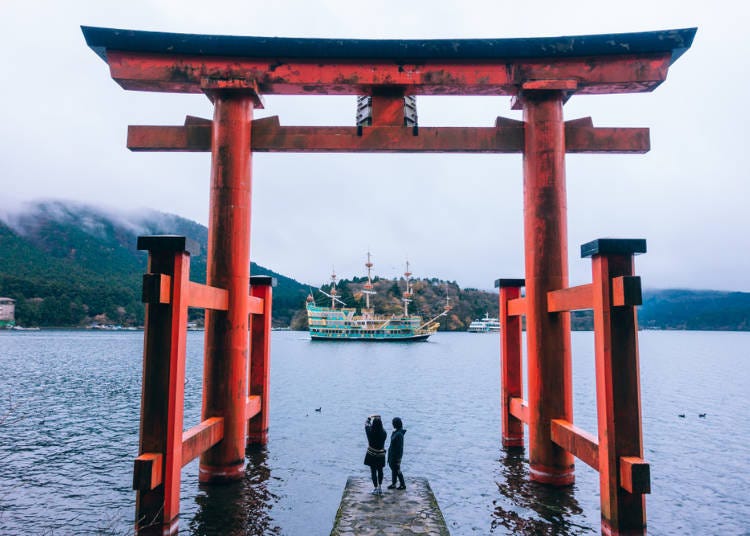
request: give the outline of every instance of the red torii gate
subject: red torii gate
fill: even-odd
[[[522,422],[528,423],[531,479],[556,486],[574,482],[573,455],[601,471],[602,531],[608,534],[643,534],[646,529],[644,493],[648,493],[648,464],[642,460],[635,311],[640,299],[640,279],[633,277],[632,254],[645,251],[645,241],[600,240],[584,246],[583,255],[594,257],[594,284],[568,289],[565,153],[643,153],[649,150],[648,128],[594,128],[590,118],[563,122],[563,105],[571,95],[651,91],[666,79],[668,68],[692,43],[696,29],[555,38],[467,40],[350,40],[271,38],[175,34],[82,27],[88,45],[109,64],[112,76],[124,89],[206,94],[214,104],[213,121],[188,117],[183,127],[130,126],[127,147],[142,151],[210,151],[212,155],[207,286],[187,281],[190,245],[182,237],[141,237],[139,247],[149,250],[149,274],[144,281],[144,299],[147,303],[140,452],[133,480],[137,493],[136,528],[140,533],[177,531],[180,467],[200,454],[200,481],[213,482],[242,477],[245,442],[266,442],[267,425],[271,282],[249,279],[251,152],[411,152],[524,153],[524,196],[525,280],[499,280],[503,327],[501,351],[503,363],[503,444],[508,447],[523,445]],[[282,127],[276,117],[252,120],[263,94],[314,94],[370,96],[371,116],[368,127]],[[512,95],[512,107],[523,110],[523,122],[501,117],[490,128],[408,126],[404,98],[419,95]],[[569,310],[594,308],[596,339],[599,440],[573,426]],[[185,312],[188,306],[207,307],[203,422],[183,433],[181,379],[184,374]],[[526,314],[529,383],[528,400],[520,399],[520,314]],[[613,367],[623,367],[624,378],[614,377]]]

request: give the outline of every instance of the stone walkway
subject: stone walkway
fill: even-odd
[[[331,536],[353,536],[432,535],[449,536],[449,532],[432,490],[426,478],[408,478],[406,482],[407,490],[390,490],[383,488],[383,496],[371,495],[372,484],[369,478],[361,477],[349,477],[344,491]]]

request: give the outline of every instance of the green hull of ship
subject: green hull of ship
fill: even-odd
[[[308,304],[307,309],[309,330],[312,340],[331,341],[397,342],[415,342],[426,341],[437,329],[437,323],[423,324],[422,318],[418,316],[398,317],[386,317],[374,315],[356,315],[355,309],[349,308],[336,309]]]

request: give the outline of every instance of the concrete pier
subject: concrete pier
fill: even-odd
[[[349,536],[432,535],[449,536],[449,532],[434,495],[426,478],[416,477],[408,478],[406,482],[407,490],[388,490],[383,486],[383,496],[371,495],[372,483],[368,477],[349,477],[342,498],[330,536]]]

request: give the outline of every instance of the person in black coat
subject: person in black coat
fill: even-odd
[[[388,486],[388,489],[397,489],[401,490],[406,489],[404,478],[401,469],[401,462],[403,454],[404,436],[406,431],[403,427],[402,421],[399,417],[395,417],[392,421],[394,431],[392,432],[390,444],[387,455],[387,460],[392,473],[392,484]],[[397,477],[400,485],[396,488]]]
[[[370,466],[371,472],[371,476],[374,487],[372,493],[378,495],[382,494],[383,469],[386,461],[386,453],[384,446],[387,434],[383,427],[382,421],[380,415],[374,415],[367,418],[365,425],[365,430],[368,441],[368,446],[364,462],[364,464]]]

